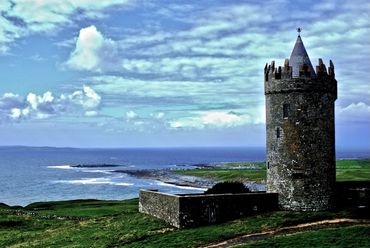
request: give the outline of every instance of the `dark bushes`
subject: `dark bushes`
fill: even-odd
[[[214,194],[233,193],[250,193],[250,191],[243,183],[239,182],[222,182],[216,184],[211,188],[206,191],[205,190],[205,194]]]

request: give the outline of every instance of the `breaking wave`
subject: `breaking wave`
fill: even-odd
[[[90,185],[105,184],[109,185],[124,186],[132,186],[135,184],[131,183],[119,182],[115,182],[108,178],[81,178],[83,179],[69,180],[58,180],[53,182],[56,183],[60,183],[73,184]]]

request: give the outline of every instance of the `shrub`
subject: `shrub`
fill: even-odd
[[[214,185],[214,186],[206,191],[205,190],[205,194],[214,194],[233,193],[247,193],[251,192],[243,183],[239,182],[221,182]]]

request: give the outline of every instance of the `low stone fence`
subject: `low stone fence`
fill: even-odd
[[[267,193],[263,192],[259,193],[220,194],[169,194],[148,190],[140,190],[139,211],[157,217],[178,228],[187,227],[191,227],[223,222],[235,219],[255,213],[269,211],[273,211],[278,209],[278,194],[274,193]]]
[[[370,181],[346,181],[342,182],[336,182],[336,206],[339,208],[345,207],[349,207],[357,211],[361,216],[361,217],[365,217],[370,218]]]

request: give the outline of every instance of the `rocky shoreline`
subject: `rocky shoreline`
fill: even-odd
[[[157,180],[167,184],[170,184],[178,186],[191,187],[195,188],[206,189],[211,187],[218,182],[217,181],[210,179],[203,178],[191,176],[187,176],[179,175],[173,172],[173,170],[167,169],[162,169],[158,170],[119,170],[113,171],[119,173],[123,173],[137,178]]]
[[[113,172],[120,173],[124,173],[130,176],[143,179],[148,179],[157,180],[167,184],[171,184],[176,186],[189,187],[197,188],[206,190],[211,187],[219,181],[207,178],[192,176],[181,175],[174,172],[177,170],[206,169],[228,169],[232,170],[243,169],[259,169],[259,167],[253,166],[247,166],[233,167],[227,166],[223,163],[219,163],[217,164],[196,164],[188,166],[189,165],[177,165],[178,169],[171,168],[169,169],[157,169],[149,170],[151,169],[141,170],[116,170]],[[257,182],[245,181],[244,184],[252,191],[265,191],[265,184]]]

